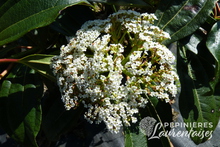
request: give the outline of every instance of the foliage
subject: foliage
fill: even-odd
[[[168,46],[174,42],[177,46],[177,69],[180,81],[180,91],[179,102],[180,112],[185,122],[199,122],[203,123],[210,122],[213,124],[211,128],[207,128],[200,126],[196,128],[187,127],[186,130],[201,131],[214,131],[218,123],[220,114],[219,76],[220,74],[220,44],[219,39],[220,33],[218,17],[219,11],[215,0],[169,0],[165,1],[139,0],[61,0],[57,1],[51,0],[2,0],[0,3],[0,101],[0,125],[8,134],[12,138],[18,143],[24,146],[45,146],[45,142],[51,145],[63,135],[77,128],[83,122],[81,118],[85,109],[81,107],[67,111],[64,108],[60,96],[59,89],[56,84],[56,79],[53,75],[49,65],[51,58],[58,53],[61,46],[67,44],[66,36],[73,36],[85,21],[100,18],[105,18],[110,14],[120,9],[131,9],[142,12],[154,12],[159,19],[154,23],[171,35],[171,39],[162,43]],[[172,146],[168,135],[155,140],[148,140],[148,136],[144,135],[140,130],[138,124],[135,124],[130,127],[124,127],[125,146]],[[146,108],[141,109],[138,117],[139,121],[145,117],[150,116],[154,118],[159,122],[172,122],[172,110],[169,103],[165,103],[155,98],[148,98],[149,102]],[[190,136],[196,145],[208,140],[210,138],[202,137]],[[157,132],[169,130],[170,128],[160,127]],[[89,134],[83,133],[79,135],[82,138]],[[215,8],[214,15],[211,11]]]

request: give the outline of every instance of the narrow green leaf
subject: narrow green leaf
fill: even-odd
[[[203,67],[207,61],[202,58],[198,55],[186,50],[184,46],[179,45],[178,56],[178,62],[177,67],[181,85],[181,93],[179,97],[179,103],[180,111],[183,117],[185,123],[192,124],[194,123],[194,127],[189,125],[186,129],[191,132],[190,136],[195,143],[198,144],[204,142],[211,137],[212,133],[216,127],[219,119],[219,108],[217,103],[219,102],[219,96],[215,95],[210,84],[210,75],[209,70]],[[196,135],[193,133],[197,133]]]
[[[35,139],[40,129],[41,123],[41,111],[40,100],[42,96],[43,92],[43,84],[39,78],[38,74],[36,74],[34,70],[29,68],[25,65],[17,64],[3,82],[1,86],[0,93],[0,118],[1,116],[0,123],[1,127],[9,134],[9,136],[19,143],[24,146],[37,147],[37,144]]]
[[[32,0],[19,0],[15,2],[14,0],[7,0],[0,8],[0,41],[0,46],[15,40],[22,36],[29,31],[35,28],[37,28],[45,26],[53,22],[54,20],[58,15],[61,10],[69,6],[75,5],[78,4],[87,4],[89,3],[85,0]]]
[[[19,64],[20,63],[24,64],[33,69],[34,69],[41,74],[47,78],[53,81],[56,81],[56,78],[54,76],[50,67],[51,59],[54,55],[35,54],[34,54],[27,56],[19,60]]]
[[[155,13],[159,20],[154,23],[171,35],[171,39],[164,42],[166,44],[168,44],[178,40],[191,34],[199,28],[206,20],[209,16],[211,12],[214,7],[214,2],[215,4],[216,0],[170,0],[166,1],[161,1],[159,8]]]

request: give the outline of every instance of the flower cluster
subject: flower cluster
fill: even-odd
[[[116,13],[112,14],[105,20],[95,20],[86,22],[76,34],[76,37],[72,38],[69,44],[61,47],[60,55],[53,58],[51,66],[55,75],[56,75],[62,96],[63,101],[67,110],[74,108],[81,104],[86,108],[85,117],[90,123],[98,123],[104,121],[108,129],[113,132],[117,133],[122,125],[128,126],[138,120],[135,116],[138,112],[138,108],[146,106],[149,97],[156,97],[164,100],[168,102],[170,97],[174,97],[177,92],[177,88],[175,82],[178,78],[172,66],[175,59],[174,55],[165,46],[160,43],[164,40],[170,38],[169,34],[163,31],[159,27],[152,25],[156,17],[154,14],[140,13],[130,10],[121,10]]]

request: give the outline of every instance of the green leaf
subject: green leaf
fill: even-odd
[[[220,34],[220,22],[218,22],[214,24],[211,30],[208,35],[206,44],[208,49],[209,49],[210,52],[213,56],[216,62],[215,78],[212,83],[213,87],[214,86],[219,82],[220,70],[220,42],[219,38]]]
[[[29,31],[33,29],[45,26],[53,22],[58,15],[61,10],[69,6],[70,6],[78,4],[87,4],[89,3],[85,0],[36,0],[17,0],[16,2],[13,0],[7,0],[0,8],[0,46],[6,44],[15,40],[19,38]]]
[[[35,139],[40,129],[41,123],[41,107],[40,102],[43,92],[43,85],[38,74],[36,74],[34,70],[29,68],[26,66],[17,63],[10,73],[3,82],[1,86],[0,93],[0,118],[1,116],[0,123],[1,127],[16,141],[24,146],[36,147],[37,144]]]
[[[170,34],[171,38],[171,39],[164,42],[165,44],[169,44],[191,34],[199,28],[206,20],[209,16],[211,12],[214,7],[214,2],[215,4],[216,0],[167,0],[161,2],[159,8],[155,13],[159,20],[154,23],[157,25],[162,29]]]
[[[28,56],[27,56],[21,59],[19,59],[19,63],[25,64],[26,65],[33,69],[34,69],[41,74],[47,78],[53,81],[56,81],[56,79],[53,74],[52,71],[52,70],[49,65],[50,65],[51,61],[51,59],[54,55],[35,54],[33,54]]]
[[[181,42],[183,44],[185,44],[185,47],[192,52],[196,54],[198,53],[197,47],[200,42],[202,41],[203,37],[198,34],[195,33],[182,39]]]
[[[220,49],[219,51],[220,46],[220,42],[219,38],[220,34],[220,23],[218,20],[218,22],[214,24],[211,30],[208,35],[206,43],[207,47],[214,58],[215,60],[215,73],[213,78],[210,84],[212,87],[214,95],[215,95],[216,105],[217,110],[214,110],[218,112],[220,111]],[[217,117],[219,117],[220,115],[220,113],[218,113]]]
[[[198,55],[186,50],[185,46],[179,45],[177,67],[181,85],[181,92],[179,98],[179,103],[180,111],[183,117],[185,123],[190,124],[195,124],[194,127],[189,126],[185,128],[190,132],[191,131],[190,138],[197,144],[204,142],[209,139],[210,136],[216,127],[219,120],[219,96],[214,93],[210,83],[211,78],[213,74],[211,70],[206,70],[213,68],[209,58],[205,58],[209,53],[204,54],[200,53],[208,50],[205,48],[200,48]],[[192,133],[196,133],[200,132],[202,136],[196,135]],[[210,133],[206,135],[205,133]]]

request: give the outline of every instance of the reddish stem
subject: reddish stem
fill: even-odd
[[[0,59],[0,63],[11,62],[18,62],[20,60],[18,59]]]
[[[10,63],[8,67],[7,66],[7,70],[6,68],[1,74],[0,72],[0,81],[9,71],[10,69],[11,71],[11,67],[12,68],[14,63]]]

